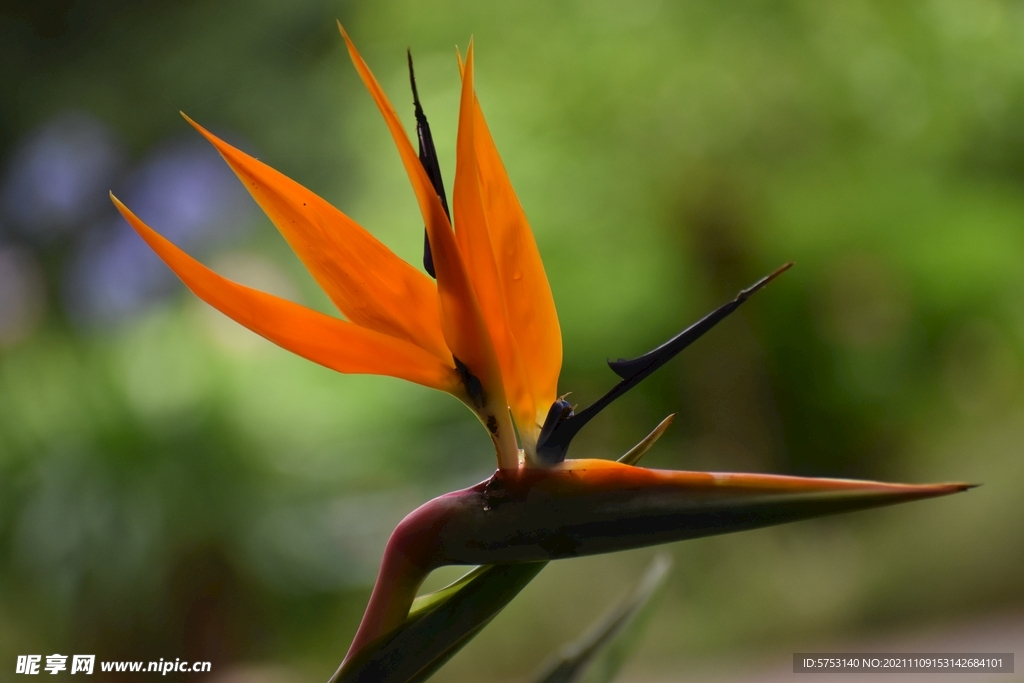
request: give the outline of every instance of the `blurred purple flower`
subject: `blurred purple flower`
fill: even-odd
[[[123,193],[144,220],[159,225],[163,234],[175,242],[197,248],[203,248],[237,235],[248,218],[251,201],[248,194],[215,150],[198,140],[173,140],[157,148],[128,179]],[[122,231],[132,235],[136,242],[143,243],[121,220]]]
[[[110,186],[122,164],[123,156],[119,143],[102,123],[82,112],[67,112],[42,125],[16,146],[6,165],[0,190],[0,207],[10,223],[24,236],[45,241],[68,232],[102,207],[105,199],[105,190]]]
[[[79,323],[112,322],[140,311],[149,303],[161,298],[170,288],[172,281],[159,260],[146,251],[145,245],[130,233],[123,230],[111,219],[103,229],[94,229],[80,246],[65,273],[64,299],[67,312],[74,321]]]
[[[125,181],[123,193],[146,219],[156,225],[171,239],[184,247],[198,251],[227,242],[241,235],[251,218],[248,195],[214,150],[202,144],[174,140],[157,147]],[[111,217],[96,225],[80,245],[70,264],[65,280],[65,303],[72,318],[80,322],[111,322],[135,314],[173,290],[174,276],[123,221]]]

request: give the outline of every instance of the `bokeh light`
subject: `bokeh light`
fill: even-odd
[[[10,152],[0,190],[0,205],[9,223],[27,238],[45,241],[64,234],[80,224],[105,204],[100,198],[104,190],[115,180],[123,162],[123,152],[114,135],[98,120],[80,111],[70,111],[44,123],[33,131]]]

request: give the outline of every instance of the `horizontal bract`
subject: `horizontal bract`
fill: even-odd
[[[612,552],[775,525],[804,519],[951,494],[971,487],[961,483],[918,485],[774,475],[653,470],[605,460],[568,460],[553,468],[523,469],[514,476],[502,471],[481,484],[433,499],[408,515],[392,534],[366,616],[349,652],[396,627],[404,619],[418,586],[430,571],[445,565],[509,564],[546,561]]]

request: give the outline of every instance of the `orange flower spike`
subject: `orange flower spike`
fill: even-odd
[[[456,240],[469,272],[499,359],[507,398],[522,439],[527,462],[534,465],[536,437],[532,426],[537,422],[537,410],[530,387],[528,371],[524,364],[506,314],[508,303],[499,276],[490,234],[490,220],[499,218],[486,213],[482,199],[476,147],[473,78],[473,46],[470,42],[463,78],[457,138],[457,157],[454,192],[454,212]],[[547,411],[550,400],[540,409]]]
[[[219,139],[183,113],[185,119],[215,147],[282,234],[321,287],[349,320],[357,324],[416,344],[446,362],[450,357],[441,329],[435,285],[428,277],[404,261],[345,214],[314,193],[270,167]]]
[[[386,121],[414,189],[427,230],[435,265],[442,326],[446,342],[452,353],[473,374],[466,379],[472,405],[487,428],[495,444],[500,469],[517,470],[520,465],[519,451],[508,410],[500,365],[470,277],[461,256],[452,231],[439,199],[391,103],[339,22],[338,27],[346,42],[350,56],[359,74]],[[480,382],[483,395],[476,395],[470,386],[475,380]]]
[[[464,397],[465,391],[453,364],[443,362],[433,354],[414,344],[355,324],[327,316],[281,298],[240,285],[218,275],[183,252],[148,226],[111,194],[112,201],[130,225],[198,297],[244,326],[289,351],[339,372],[389,375]]]
[[[523,361],[528,369],[535,412],[534,421],[523,427],[523,431],[532,433],[535,441],[547,409],[556,398],[562,359],[562,348],[560,328],[552,294],[534,237],[483,119],[477,102],[475,128],[482,192],[492,243],[503,288],[508,324],[513,333]]]
[[[521,358],[529,373],[530,387],[536,412],[532,420],[525,425],[521,419],[518,425],[521,435],[528,435],[535,443],[548,409],[556,398],[562,359],[562,344],[556,308],[543,264],[533,234],[486,123],[478,98],[474,97],[474,136],[482,199],[487,217],[489,234],[504,295],[507,323],[515,339]],[[460,69],[465,70],[460,57]]]

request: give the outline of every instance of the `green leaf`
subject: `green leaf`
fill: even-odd
[[[409,618],[399,628],[369,644],[351,658],[344,661],[329,683],[412,683],[425,680],[477,634],[547,565],[546,561],[479,567],[447,588],[420,598],[414,604]]]
[[[479,576],[485,573],[493,565],[480,565],[450,584],[436,591],[415,597],[409,611],[408,619],[413,619],[423,615],[436,607],[452,596]]]
[[[658,555],[652,562],[634,591],[579,639],[563,647],[535,679],[536,683],[610,683],[614,678],[640,639],[650,614],[650,601],[664,582],[673,563],[667,555]]]

